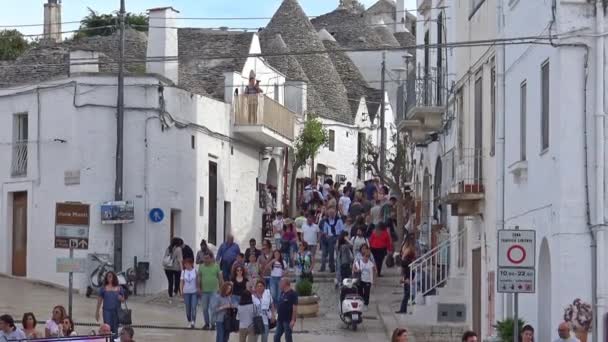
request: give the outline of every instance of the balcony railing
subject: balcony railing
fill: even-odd
[[[406,110],[407,119],[411,117],[413,109],[423,107],[444,107],[446,103],[446,93],[447,95],[445,84],[446,80],[443,74],[443,70],[434,68],[429,70],[425,70],[420,65],[416,73],[411,73],[412,77],[411,76],[407,83]]]
[[[28,146],[28,141],[18,141],[13,143],[12,148],[12,152],[11,175],[14,177],[18,177],[25,176],[27,173]]]
[[[235,125],[242,126],[262,126],[271,130],[287,139],[292,140],[294,139],[295,114],[279,103],[264,95],[259,94],[257,95],[240,95],[235,98]]]
[[[452,194],[483,194],[485,191],[483,179],[483,152],[481,149],[470,148],[466,149],[452,149],[443,156],[442,165],[443,170],[442,187],[443,196],[449,196]]]

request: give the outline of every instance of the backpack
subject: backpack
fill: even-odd
[[[163,258],[162,264],[164,268],[170,268],[174,266],[174,257],[172,252],[170,248],[167,248]]]

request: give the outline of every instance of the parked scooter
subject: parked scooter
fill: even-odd
[[[86,293],[86,297],[90,297],[94,292],[97,293],[104,283],[105,278],[107,273],[114,270],[114,265],[105,257],[96,254],[92,254],[92,259],[99,264],[95,269],[90,276],[90,284],[87,288]],[[117,272],[116,275],[118,282],[119,286],[123,287],[124,292],[128,297],[131,293],[125,272]],[[127,274],[132,273],[132,269],[127,270]]]
[[[340,291],[340,317],[343,322],[354,331],[357,331],[357,326],[363,322],[362,312],[364,305],[363,298],[358,293],[358,286],[357,288],[358,279],[352,278],[347,278],[342,281],[342,285]]]

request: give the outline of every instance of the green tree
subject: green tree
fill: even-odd
[[[397,221],[397,225],[401,230],[405,224],[405,208],[411,206],[412,197],[410,195],[410,189],[414,173],[414,151],[415,144],[412,143],[408,134],[394,134],[391,138],[393,142],[392,148],[386,151],[386,173],[381,172],[380,165],[380,152],[378,146],[374,145],[369,139],[366,143],[365,152],[362,162],[367,172],[371,172],[374,177],[378,177],[382,183],[388,186],[397,199],[398,204],[396,209]],[[403,231],[397,230],[399,237],[399,241],[395,241],[395,244],[400,244],[404,236]]]
[[[299,134],[295,140],[291,150],[291,154],[293,162],[293,166],[290,183],[290,206],[293,213],[296,211],[296,195],[295,184],[298,170],[305,166],[309,159],[314,158],[322,147],[328,143],[328,132],[323,127],[322,123],[318,119],[311,115],[309,115],[304,124]]]
[[[13,60],[20,56],[23,53],[30,47],[29,43],[19,31],[15,30],[2,30],[0,33],[0,60]]]
[[[110,14],[101,14],[88,7],[89,14],[81,20],[81,24],[78,32],[76,33],[75,38],[94,36],[106,36],[111,35],[117,30],[119,21],[117,11]],[[126,13],[125,24],[136,30],[146,32],[148,29],[148,16],[141,14]]]

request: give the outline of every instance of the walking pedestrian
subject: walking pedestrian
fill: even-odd
[[[336,275],[336,287],[341,284],[343,279],[352,277],[352,266],[355,259],[352,249],[352,246],[349,240],[346,232],[341,232],[337,245],[337,263],[339,266],[338,271]]]
[[[389,252],[392,253],[393,249],[392,241],[389,233],[385,224],[381,222],[376,227],[369,239],[371,251],[374,257],[379,278],[382,277],[381,272],[384,259]]]
[[[356,229],[356,234],[351,238],[350,242],[352,245],[353,250],[355,254],[355,260],[357,260],[361,258],[361,254],[360,250],[363,245],[368,245],[369,247],[369,240],[364,236],[364,232],[363,228],[360,227]]]
[[[476,333],[472,331],[467,331],[463,334],[462,338],[462,342],[478,342],[478,337]]]
[[[226,239],[225,243],[222,243],[217,253],[216,259],[219,263],[221,270],[222,268],[223,276],[225,281],[229,281],[230,279],[232,267],[233,263],[236,261],[237,257],[240,253],[240,249],[238,245],[234,242],[234,238],[232,234],[229,234]]]
[[[375,278],[377,274],[376,266],[370,259],[370,252],[363,253],[362,259],[356,261],[353,265],[353,272],[359,275],[360,280],[359,293],[363,297],[365,308],[367,308],[369,304],[370,300],[371,288],[375,282]]]
[[[276,217],[274,221],[272,222],[274,241],[275,239],[275,249],[280,249],[281,247],[281,240],[285,222],[284,223],[283,213],[279,211],[279,212],[276,213]]]
[[[293,267],[292,255],[294,251],[293,247],[296,243],[297,236],[292,222],[286,220],[286,224],[285,224],[282,236],[281,243],[281,253],[283,254],[283,258],[289,267]]]
[[[280,282],[281,278],[285,275],[285,271],[287,266],[282,257],[282,255],[277,249],[273,253],[273,259],[265,266],[271,270],[270,287],[271,293],[275,302],[278,303],[280,296]]]
[[[185,267],[185,261],[189,260],[190,261],[194,264],[195,258],[194,253],[191,247],[183,242],[183,241],[180,237],[181,242],[182,256],[183,261],[182,262],[182,271]]]
[[[297,315],[298,295],[291,289],[290,280],[284,277],[280,282],[281,294],[278,303],[278,313],[277,326],[274,338],[274,342],[280,342],[283,335],[285,335],[285,342],[293,342],[292,334],[296,321]]]
[[[256,283],[255,290],[253,294],[253,302],[256,307],[257,312],[259,312],[262,318],[264,325],[264,331],[261,335],[261,342],[268,342],[269,326],[269,321],[276,321],[274,304],[271,293],[266,287],[264,281],[260,280]]]
[[[202,239],[200,245],[200,249],[197,253],[196,258],[196,264],[199,265],[203,264],[204,262],[204,257],[206,253],[210,253],[213,254],[207,244],[206,240],[204,239]]]
[[[216,331],[216,342],[228,342],[230,333],[230,331],[226,331],[224,324],[224,320],[228,310],[236,308],[232,298],[232,293],[233,287],[231,282],[229,281],[223,283],[218,297],[216,301],[215,311]]]
[[[99,292],[96,311],[95,313],[96,321],[100,322],[100,309],[102,309],[102,314],[103,322],[110,325],[113,336],[118,336],[118,325],[119,327],[118,311],[121,307],[121,303],[125,301],[124,292],[123,288],[118,285],[118,280],[116,274],[111,271],[106,274],[103,285]],[[64,308],[62,317],[66,317]]]
[[[71,336],[78,336],[78,335],[74,330],[74,323],[71,317],[69,316],[65,316],[62,323],[62,336],[66,337]]]
[[[257,243],[256,239],[251,238],[249,242],[249,248],[247,248],[244,254],[245,262],[249,262],[251,254],[255,255],[256,259],[261,255],[261,250],[257,249]]]
[[[262,253],[258,261],[260,265],[261,271],[260,270],[261,275],[265,282],[267,288],[270,288],[271,268],[266,267],[274,257],[273,256],[272,244],[271,244],[270,240],[264,240],[262,249]]]
[[[179,294],[179,290],[180,278],[182,268],[183,256],[181,247],[184,242],[179,238],[173,238],[170,244],[165,251],[165,254],[163,260],[163,266],[168,282],[168,292],[169,298],[172,298],[174,294]]]
[[[315,222],[315,216],[316,216],[314,211],[309,211],[306,222],[302,226],[302,240],[307,243],[309,251],[310,251],[313,259],[313,265],[316,254],[317,250],[317,246],[319,241],[320,232],[319,227]]]
[[[247,291],[247,284],[248,280],[245,274],[245,269],[241,266],[237,266],[234,270],[231,279],[233,286],[233,300],[235,303],[239,303],[242,295]]]
[[[249,291],[245,290],[242,294],[240,298],[239,304],[237,310],[237,319],[239,322],[239,342],[256,342],[256,336],[255,331],[253,325],[253,321],[255,314],[255,307],[253,303],[252,295]]]
[[[232,277],[235,272],[236,268],[240,266],[240,267],[245,268],[246,262],[245,256],[243,253],[239,253],[237,256],[236,260],[233,263],[231,267],[231,271],[230,276]]]
[[[185,269],[181,272],[180,283],[180,291],[183,297],[185,306],[188,327],[193,328],[195,327],[197,311],[199,293],[201,293],[200,285],[197,273],[193,266],[193,261],[190,259],[185,259],[184,262]]]
[[[401,328],[396,328],[393,332],[391,340],[391,342],[408,342],[408,333],[407,329]]]
[[[401,251],[401,283],[403,286],[404,292],[403,297],[399,311],[395,312],[398,314],[407,314],[407,309],[408,303],[411,296],[411,286],[415,278],[415,274],[411,274],[410,269],[410,265],[415,259],[415,247],[410,239],[406,239],[404,246]],[[410,275],[412,277],[410,280]]]
[[[334,273],[336,268],[335,259],[335,250],[337,239],[344,229],[343,222],[336,214],[336,210],[331,208],[328,211],[328,216],[321,225],[322,235],[323,252],[321,262],[321,272],[325,271],[327,262],[329,261],[329,268],[331,273]]]
[[[14,319],[9,315],[2,315],[0,318],[0,340],[11,341],[15,341],[24,340],[27,338],[24,332],[20,329],[15,326]]]
[[[40,338],[44,337],[42,333],[41,333],[36,330],[37,322],[35,316],[32,312],[28,312],[23,315],[22,320],[23,331],[28,339],[33,339]]]
[[[531,325],[527,324],[525,325],[524,325],[520,334],[520,338],[519,341],[522,342],[534,342],[534,329]]]
[[[312,284],[313,280],[313,273],[314,261],[308,245],[306,241],[302,241],[299,246],[299,249],[294,258],[295,269],[296,279],[296,283],[303,279],[309,280]]]
[[[223,276],[219,267],[213,258],[212,252],[208,251],[203,257],[204,263],[198,267],[198,277],[200,285],[201,298],[204,322],[203,330],[215,330],[215,312],[212,308],[211,302],[214,297],[223,283]]]
[[[350,190],[351,189],[345,189],[343,192],[342,196],[340,198],[338,203],[340,212],[342,219],[346,219],[347,216],[348,218],[351,203]]]
[[[563,322],[558,326],[558,330],[559,338],[554,341],[555,342],[580,342],[576,337],[572,337],[571,334],[571,327],[569,323],[567,322]]]
[[[260,278],[261,268],[255,253],[250,253],[248,261],[245,266],[245,272],[248,280],[247,289],[251,291],[255,286],[257,282]]]

